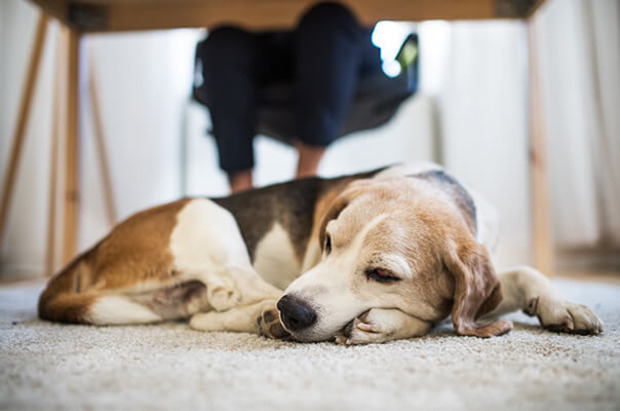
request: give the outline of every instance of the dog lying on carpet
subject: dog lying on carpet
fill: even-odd
[[[511,331],[512,322],[492,320],[501,314],[519,310],[538,317],[542,326],[555,331],[593,335],[603,331],[601,322],[589,308],[565,300],[543,274],[527,266],[496,274],[487,252],[497,240],[497,218],[492,208],[435,164],[425,163],[390,168],[332,179],[312,178],[285,183],[217,199],[185,199],[141,212],[118,224],[109,235],[51,279],[39,300],[39,317],[52,321],[101,325],[152,323],[190,317],[190,326],[198,330],[252,332],[279,339],[289,335],[300,341],[334,340],[343,344],[375,343],[424,335],[434,324],[450,316],[457,334],[490,338]]]

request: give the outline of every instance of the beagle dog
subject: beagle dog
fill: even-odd
[[[519,267],[497,274],[488,254],[497,240],[498,219],[492,207],[436,164],[425,163],[385,168],[361,174],[330,179],[312,178],[289,182],[217,199],[196,198],[185,199],[140,212],[117,225],[110,234],[52,278],[39,299],[39,317],[52,321],[102,325],[151,323],[188,318],[191,327],[199,330],[252,332],[275,338],[290,337],[301,342],[333,340],[346,345],[376,343],[424,335],[435,324],[451,316],[456,334],[483,337],[499,336],[511,330],[512,322],[495,319],[502,314],[518,310],[537,317],[543,327],[556,331],[583,334],[601,333],[603,324],[589,308],[567,301],[543,274],[530,267]]]

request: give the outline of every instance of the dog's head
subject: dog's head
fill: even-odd
[[[302,341],[320,341],[332,338],[349,323],[366,311],[373,308],[395,308],[424,321],[435,322],[451,314],[457,333],[466,335],[491,336],[505,332],[498,323],[481,325],[476,322],[477,318],[495,308],[501,299],[499,283],[486,250],[475,238],[475,215],[471,215],[455,193],[428,178],[399,177],[384,179],[359,180],[350,184],[331,204],[321,218],[319,240],[322,245],[322,259],[317,265],[290,284],[278,304],[282,322],[295,338]]]

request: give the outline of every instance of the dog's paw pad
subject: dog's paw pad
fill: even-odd
[[[269,308],[263,312],[257,319],[257,323],[259,330],[260,335],[270,338],[277,339],[283,339],[289,337],[290,335],[284,328],[280,322],[278,313],[277,309],[273,308]]]
[[[532,312],[538,317],[542,326],[551,331],[579,334],[585,335],[598,334],[603,331],[603,326],[602,322],[588,307],[561,299],[542,296],[536,298],[534,304],[535,308]]]

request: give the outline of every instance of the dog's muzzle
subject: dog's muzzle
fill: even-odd
[[[293,332],[302,330],[311,326],[317,321],[317,314],[307,303],[291,295],[285,295],[278,301],[277,306],[280,313],[280,317],[283,324],[287,330]]]

